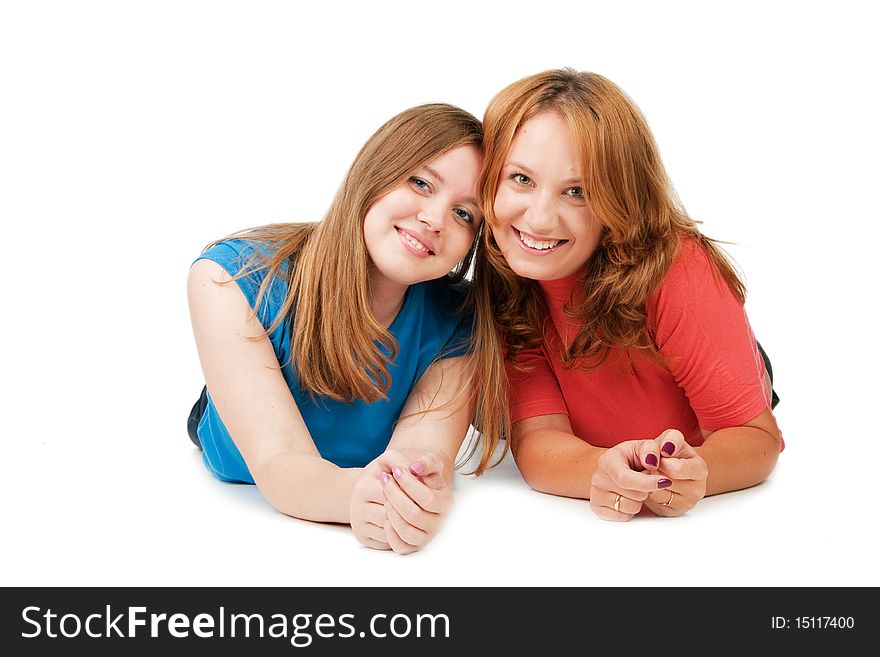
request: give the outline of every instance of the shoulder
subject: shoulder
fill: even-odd
[[[276,249],[265,242],[248,239],[244,237],[219,241],[203,251],[196,259],[191,267],[188,285],[190,294],[209,293],[207,283],[223,283],[234,279],[237,287],[253,309],[257,311],[262,322],[267,326],[273,322],[279,308],[283,305],[287,291],[285,276],[274,277],[266,282],[267,263]],[[261,296],[261,289],[263,295],[257,310],[257,302]]]
[[[236,238],[219,241],[213,244],[206,249],[197,257],[195,262],[202,260],[210,260],[220,265],[233,277],[246,268],[258,269],[260,260],[270,256],[274,249],[266,244],[245,238]]]
[[[694,305],[722,296],[726,297],[732,293],[717,267],[701,244],[693,238],[682,239],[677,255],[657,291],[651,299],[656,303],[678,305]]]
[[[663,282],[664,285],[673,284],[682,284],[692,280],[701,278],[705,274],[716,270],[705,250],[699,242],[692,238],[685,238],[681,242],[677,253]]]
[[[692,239],[682,241],[678,255],[659,288],[650,298],[646,306],[649,325],[654,333],[654,338],[658,345],[664,345],[673,334],[692,334],[709,332],[720,335],[736,318],[743,317],[743,305],[726,282],[718,268],[700,243]]]
[[[191,266],[187,279],[187,294],[190,311],[194,320],[199,317],[210,318],[209,321],[213,324],[223,317],[235,317],[244,316],[240,311],[244,304],[250,305],[246,293],[238,286],[229,284],[233,278],[228,271],[216,262],[210,259],[199,259]]]

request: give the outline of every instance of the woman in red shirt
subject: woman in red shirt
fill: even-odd
[[[687,512],[705,496],[740,489],[764,482],[775,466],[783,442],[771,409],[775,404],[766,363],[744,313],[745,288],[737,273],[713,240],[703,236],[676,199],[646,121],[632,101],[615,85],[599,75],[564,69],[544,72],[518,81],[500,92],[490,103],[484,121],[486,152],[480,184],[488,228],[483,235],[488,258],[479,263],[482,285],[475,293],[494,308],[502,339],[493,347],[499,359],[503,350],[508,373],[510,446],[524,479],[538,491],[590,500],[591,508],[604,520],[628,520],[645,507],[657,515],[674,516]]]

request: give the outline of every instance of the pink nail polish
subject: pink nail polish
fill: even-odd
[[[398,466],[394,466],[393,471],[394,477],[399,479],[401,477],[403,473],[402,469]]]
[[[388,473],[382,472],[379,477],[382,484],[386,484],[390,479],[390,475],[389,477]]]
[[[414,474],[418,475],[422,473],[425,469],[425,464],[420,461],[416,461],[410,465],[410,469]]]

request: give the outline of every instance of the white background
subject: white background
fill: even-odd
[[[0,9],[0,210],[3,266],[2,373],[2,550],[0,581],[3,585],[627,585],[676,586],[879,585],[876,496],[878,472],[876,282],[878,118],[876,25],[860,2],[741,2],[722,8],[717,3],[463,2],[3,2]],[[541,495],[524,485],[511,460],[481,479],[457,477],[455,511],[441,536],[423,552],[404,558],[359,547],[347,528],[301,522],[275,512],[253,487],[220,484],[205,471],[184,430],[185,418],[203,383],[184,299],[187,267],[207,242],[241,228],[270,222],[320,219],[361,143],[388,117],[414,104],[445,100],[481,116],[491,95],[520,77],[560,65],[598,72],[618,83],[646,113],[677,191],[706,234],[727,241],[751,291],[746,305],[757,335],[772,357],[781,404],[776,413],[788,444],[770,481],[753,489],[707,499],[681,519],[638,518],[622,525],[597,520],[585,502]]]

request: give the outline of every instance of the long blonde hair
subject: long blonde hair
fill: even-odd
[[[248,262],[237,277],[259,270],[266,272],[257,297],[256,308],[276,277],[283,277],[289,286],[285,300],[268,333],[287,320],[291,331],[291,353],[304,391],[347,403],[357,399],[372,402],[385,398],[391,382],[388,366],[399,348],[391,334],[378,322],[372,312],[368,272],[370,261],[363,235],[363,220],[372,203],[406,180],[418,168],[450,150],[467,145],[482,147],[482,128],[479,120],[464,110],[445,104],[425,104],[405,111],[390,119],[367,140],[352,164],[324,219],[317,223],[275,224],[242,231],[232,236],[255,241],[268,247]],[[460,281],[470,269],[477,246],[476,238],[470,251],[446,278],[450,284]],[[392,355],[386,358],[379,344]]]
[[[566,68],[546,71],[517,81],[495,95],[484,116],[484,162],[478,187],[486,221],[481,247],[484,257],[477,259],[473,294],[481,306],[490,308],[499,326],[502,339],[482,348],[515,362],[519,352],[542,344],[547,310],[538,284],[518,276],[510,269],[491,233],[497,223],[493,205],[505,161],[520,126],[542,112],[555,112],[566,120],[581,154],[586,201],[602,227],[601,241],[589,264],[589,274],[583,278],[584,300],[575,308],[567,308],[569,315],[580,320],[582,326],[574,341],[563,349],[563,362],[588,369],[600,366],[612,348],[635,349],[653,358],[659,358],[647,320],[645,301],[660,285],[686,237],[697,240],[737,298],[743,303],[746,289],[734,267],[712,239],[705,237],[682,207],[667,176],[648,124],[632,100],[619,87],[600,75]],[[509,433],[509,419],[505,407],[486,410],[503,415],[501,426]]]

